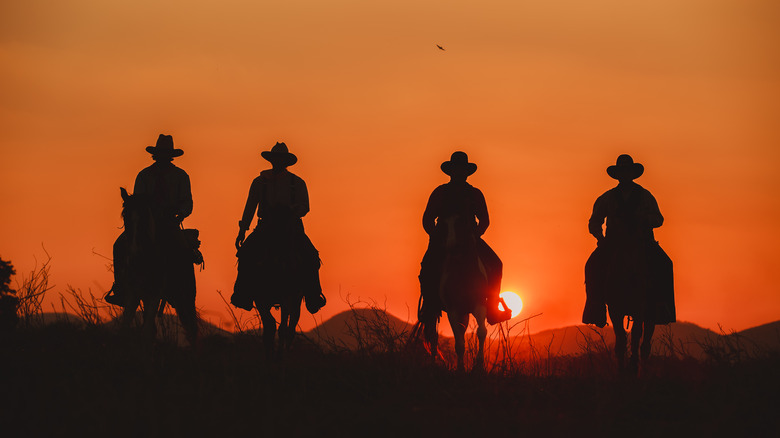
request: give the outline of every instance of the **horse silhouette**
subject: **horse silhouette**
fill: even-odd
[[[478,237],[472,220],[457,214],[439,219],[445,230],[444,256],[439,287],[439,296],[443,310],[447,313],[447,317],[454,335],[458,371],[465,370],[465,333],[469,323],[469,316],[473,315],[477,323],[478,349],[475,356],[474,369],[482,369],[484,365],[484,346],[487,333],[486,323],[487,313],[486,300],[488,285],[486,269],[479,256],[478,245]],[[424,334],[434,360],[438,354],[438,342],[437,323],[435,319],[432,323],[428,321],[423,324]]]
[[[309,254],[302,254],[299,250],[301,246],[294,243],[295,239],[302,239],[301,234],[296,231],[296,227],[300,226],[300,221],[289,221],[271,216],[263,219],[262,230],[251,234],[240,248],[239,253],[244,252],[239,263],[241,273],[240,282],[247,282],[240,287],[252,290],[251,299],[261,318],[263,330],[262,335],[264,347],[268,356],[281,355],[289,349],[295,336],[295,330],[299,320],[304,297],[318,282],[319,259],[313,262]],[[281,312],[281,319],[277,322],[270,310],[278,307]]]
[[[673,297],[673,271],[672,261],[656,241],[638,248],[630,248],[617,242],[618,247],[600,254],[599,247],[586,265],[586,269],[597,270],[600,263],[601,272],[590,275],[592,283],[601,282],[601,288],[615,335],[615,353],[620,371],[628,371],[633,374],[638,373],[639,362],[647,360],[651,353],[651,344],[655,326],[659,324],[667,324],[676,320]],[[627,331],[630,326],[630,356],[626,364],[628,340]],[[637,264],[637,258],[642,262]]]
[[[193,262],[185,247],[179,244],[172,231],[157,222],[149,197],[138,194],[129,195],[125,188],[121,188],[123,203],[122,217],[124,224],[124,231],[114,244],[115,288],[122,289],[120,295],[124,309],[121,320],[124,327],[129,327],[140,304],[143,308],[143,331],[150,336],[156,336],[156,317],[162,314],[166,303],[172,304],[185,330],[187,338],[192,346],[196,343],[198,331],[198,320],[195,304],[196,287]]]

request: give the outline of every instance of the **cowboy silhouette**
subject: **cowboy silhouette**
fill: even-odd
[[[145,197],[149,201],[157,229],[155,235],[157,240],[171,257],[181,258],[188,245],[185,235],[180,226],[183,220],[192,213],[193,207],[190,179],[186,172],[172,163],[174,158],[183,155],[183,150],[175,148],[172,136],[160,134],[155,145],[146,147],[146,151],[152,155],[153,164],[139,172],[135,181],[133,195]],[[111,292],[104,298],[107,302],[117,305],[124,305],[122,284],[127,284],[123,264],[115,262],[126,256],[128,245],[122,233],[114,245],[114,257],[115,283]]]
[[[602,327],[606,325],[605,305],[611,296],[625,297],[634,294],[641,303],[642,317],[650,323],[662,324],[676,321],[674,302],[671,261],[655,239],[653,229],[661,226],[665,220],[652,193],[633,181],[644,173],[644,165],[635,162],[630,155],[623,154],[618,157],[615,164],[607,168],[608,175],[618,181],[618,185],[600,196],[595,202],[588,224],[589,232],[597,239],[597,247],[586,264],[586,305],[583,314],[583,323],[592,323]],[[606,233],[602,228],[606,221]]]
[[[305,233],[302,219],[309,211],[309,197],[305,181],[286,169],[297,162],[297,157],[289,151],[286,144],[277,142],[270,150],[261,152],[261,156],[272,164],[272,168],[262,171],[258,177],[253,180],[239,225],[239,231],[235,243],[238,259],[238,273],[231,301],[234,306],[247,310],[252,310],[254,301],[269,297],[272,292],[263,289],[268,289],[264,279],[257,276],[260,267],[271,259],[281,257],[285,254],[293,254],[293,259],[301,262],[304,267],[303,291],[306,298],[307,309],[312,313],[317,312],[324,304],[318,273],[320,263],[318,251]],[[258,219],[257,226],[247,238],[246,233],[252,222],[256,212]],[[290,277],[289,282],[299,281]]]
[[[450,160],[442,163],[440,167],[443,172],[450,177],[450,181],[437,187],[430,196],[422,217],[422,225],[429,238],[428,246],[421,263],[419,278],[421,289],[422,303],[418,313],[418,318],[421,322],[430,324],[440,318],[443,307],[439,292],[439,288],[446,248],[446,228],[441,221],[445,218],[457,216],[471,224],[477,237],[477,247],[478,255],[486,270],[488,283],[486,300],[488,308],[488,322],[495,323],[498,316],[490,312],[498,308],[500,285],[502,274],[502,263],[499,257],[481,237],[487,229],[490,223],[488,211],[484,195],[479,189],[467,183],[467,178],[477,170],[477,165],[468,161],[467,153],[456,151],[451,156]]]

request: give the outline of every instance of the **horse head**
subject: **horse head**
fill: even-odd
[[[119,188],[123,201],[122,215],[125,231],[130,239],[131,244],[130,247],[131,253],[136,253],[147,247],[155,242],[156,227],[154,217],[150,203],[147,198],[139,194],[129,194],[125,188]]]
[[[460,301],[473,302],[472,298],[464,298],[481,295],[480,291],[486,284],[487,277],[484,265],[479,257],[477,244],[478,238],[474,220],[460,215],[452,215],[443,218],[441,223],[445,231],[445,238],[444,242],[445,256],[442,269],[442,277],[440,285],[440,294],[444,302]]]
[[[447,252],[458,251],[460,252],[465,251],[475,250],[477,241],[476,228],[474,223],[460,215],[457,214],[441,218],[441,221],[445,231],[445,248]]]
[[[464,370],[465,333],[469,320],[469,315],[473,314],[478,323],[477,335],[479,343],[474,366],[481,367],[484,360],[484,346],[487,330],[485,326],[486,317],[485,296],[488,284],[485,267],[479,257],[477,228],[473,217],[456,214],[440,218],[440,224],[443,230],[445,256],[442,265],[439,293],[443,306],[446,310],[455,339],[455,348],[458,358],[457,369]]]

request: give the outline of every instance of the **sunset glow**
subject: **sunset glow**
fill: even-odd
[[[521,297],[517,294],[511,291],[503,291],[499,296],[503,299],[507,306],[510,310],[513,317],[519,315],[523,307],[523,303]],[[504,306],[499,302],[499,308],[504,311]]]
[[[173,161],[190,175],[195,208],[183,225],[199,229],[206,269],[197,272],[197,305],[203,318],[219,325],[233,321],[218,292],[229,299],[236,277],[236,233],[251,181],[270,165],[259,154],[282,140],[299,159],[289,170],[307,182],[311,209],[302,221],[323,262],[319,275],[329,304],[314,316],[304,311],[299,328],[306,331],[357,302],[375,302],[403,320],[416,321],[420,264],[428,239],[420,222],[429,194],[448,179],[439,168],[454,150],[463,150],[479,168],[467,181],[484,192],[491,223],[483,237],[504,262],[504,284],[522,291],[526,314],[535,314],[532,331],[580,323],[585,297],[583,265],[597,244],[586,227],[595,199],[616,184],[604,171],[624,152],[646,167],[637,182],[652,192],[666,221],[654,235],[674,262],[678,320],[738,331],[779,319],[780,303],[776,275],[780,270],[780,124],[780,31],[778,2],[663,0],[653,2],[500,0],[474,2],[418,1],[251,1],[127,2],[43,0],[3,2],[0,8],[0,155],[0,258],[13,261],[19,282],[50,253],[54,289],[42,307],[50,309],[69,285],[100,297],[113,285],[110,263],[113,242],[122,231],[120,187],[132,188],[136,173],[153,162],[144,148],[166,133],[185,154]],[[232,308],[245,320],[254,314]]]

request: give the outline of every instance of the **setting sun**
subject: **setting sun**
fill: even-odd
[[[511,312],[513,317],[517,316],[521,312],[523,305],[522,300],[519,295],[514,292],[510,291],[505,291],[500,294],[500,296],[504,301]],[[503,310],[503,306],[499,303],[499,307]]]

